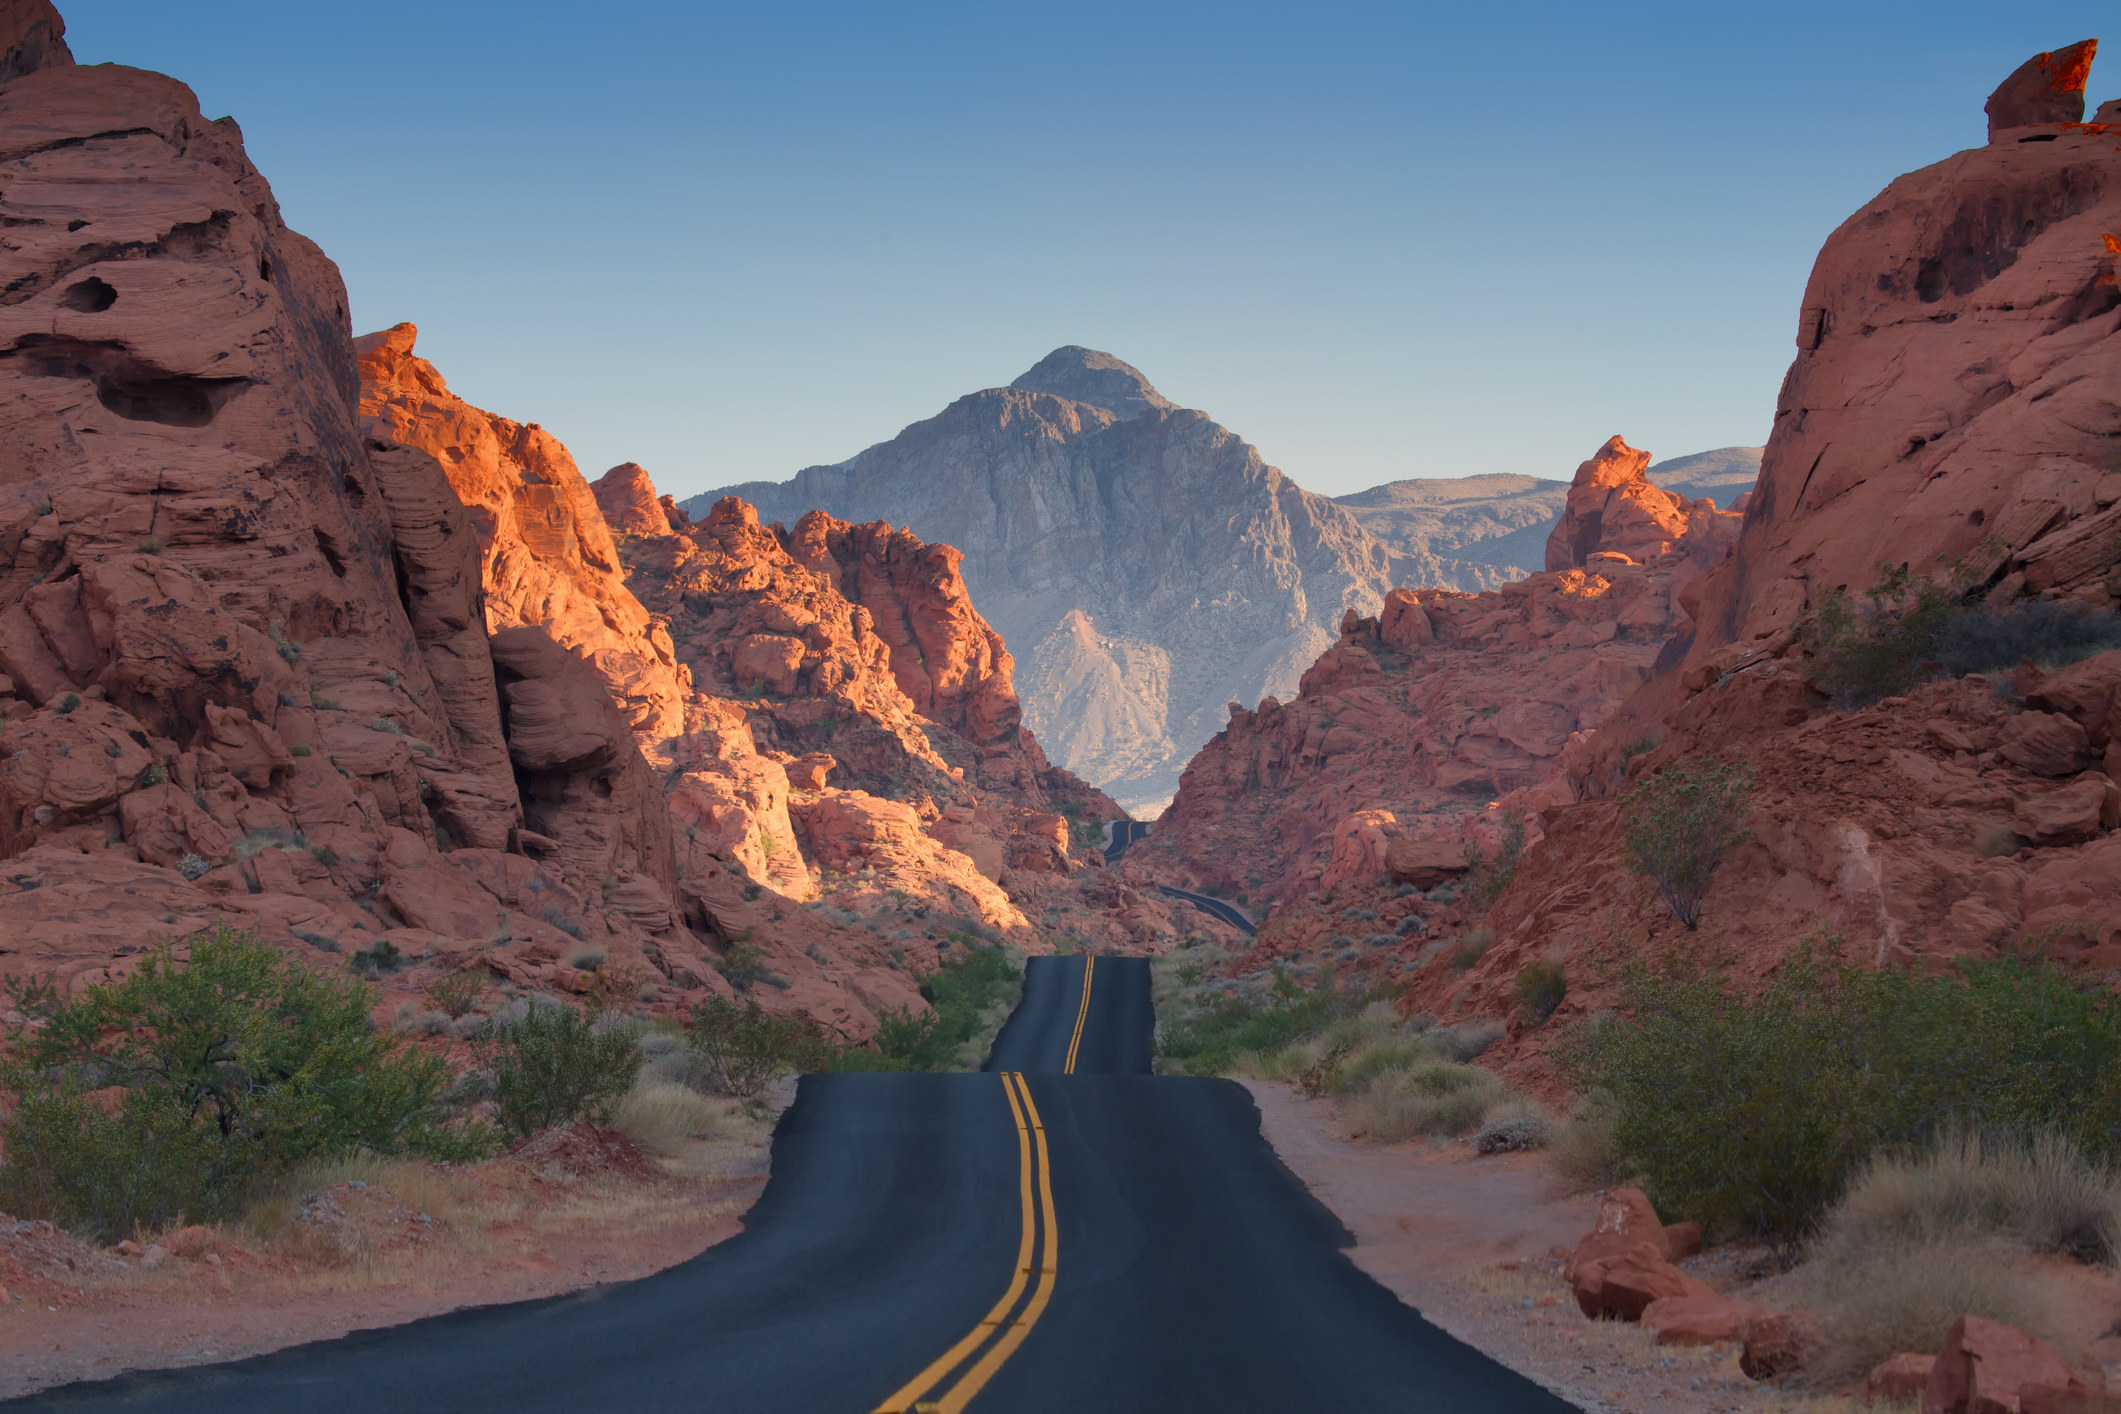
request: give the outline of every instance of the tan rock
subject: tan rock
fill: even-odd
[[[1882,1362],[1867,1375],[1860,1387],[1858,1398],[1865,1403],[1889,1402],[1904,1403],[1919,1400],[1928,1385],[1936,1357],[1929,1355],[1904,1353],[1895,1355]]]
[[[1742,1340],[1750,1323],[1770,1313],[1760,1308],[1733,1301],[1718,1294],[1661,1297],[1645,1307],[1639,1319],[1644,1328],[1654,1333],[1657,1344],[1691,1346],[1717,1344]]]
[[[1821,1330],[1819,1319],[1814,1313],[1800,1311],[1771,1314],[1752,1321],[1746,1328],[1739,1362],[1741,1370],[1750,1378],[1759,1381],[1779,1379],[1801,1371],[1815,1359],[1820,1346]]]

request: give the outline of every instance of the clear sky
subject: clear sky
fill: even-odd
[[[1662,456],[1765,439],[1806,273],[1824,235],[1896,175],[1982,141],[1986,94],[2030,54],[2097,34],[2113,8],[2086,3],[1467,4],[1213,3],[685,3],[432,0],[60,0],[78,58],[158,68],[192,84],[209,117],[234,114],[293,226],[317,240],[346,273],[358,332],[409,319],[454,389],[480,405],[554,430],[591,475],[632,458],[678,495],[845,458],[968,392],[1005,383],[1059,344],[1086,343],[1135,363],[1172,400],[1209,411],[1306,486],[1335,495],[1403,476],[1509,471],[1564,477],[1614,431]],[[2093,67],[2092,100],[2121,95],[2120,52]]]

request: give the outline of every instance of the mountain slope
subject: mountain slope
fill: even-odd
[[[763,520],[791,523],[813,508],[850,522],[885,520],[965,551],[962,573],[983,616],[1023,652],[1026,720],[1069,770],[1101,785],[1130,810],[1153,809],[1173,792],[1185,759],[1221,725],[1227,703],[1292,691],[1304,668],[1335,639],[1345,610],[1375,613],[1392,581],[1391,557],[1348,510],[1297,486],[1241,439],[1200,412],[1173,408],[1138,372],[1109,355],[1071,346],[1051,354],[1010,387],[977,392],[845,463],[807,469],[786,483],[751,483],[694,497],[683,506],[698,517],[724,494],[752,502]]]

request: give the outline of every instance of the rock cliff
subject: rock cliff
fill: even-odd
[[[76,976],[120,968],[152,942],[226,918],[324,966],[357,952],[406,962],[394,986],[472,962],[518,985],[580,988],[593,977],[565,957],[586,947],[665,1000],[716,983],[709,944],[678,919],[667,817],[627,732],[586,665],[529,628],[489,643],[478,554],[465,509],[436,463],[364,434],[343,288],[329,260],[284,224],[232,121],[206,122],[187,88],[163,76],[113,65],[72,67],[47,9],[15,6],[12,78],[0,90],[1,206],[11,237],[0,251],[0,392],[9,410],[0,433],[0,708],[9,749],[0,769],[0,929],[7,967]]]
[[[961,572],[981,612],[1024,656],[1028,722],[1065,766],[1139,811],[1170,796],[1185,758],[1217,728],[1224,702],[1292,691],[1305,666],[1330,644],[1345,610],[1375,613],[1390,582],[1390,556],[1346,510],[1295,485],[1242,440],[1200,412],[1174,408],[1136,371],[1107,354],[1071,346],[1048,356],[1011,386],[975,393],[843,464],[807,469],[786,484],[752,483],[685,502],[694,516],[728,493],[756,505],[762,518],[791,524],[812,508],[856,524],[879,519],[964,550]]]
[[[1732,554],[1681,597],[1692,613],[1648,680],[1597,734],[1572,751],[1539,822],[1544,830],[1490,910],[1447,905],[1410,942],[1388,937],[1376,952],[1409,983],[1410,1005],[1511,1015],[1510,983],[1531,959],[1561,956],[1571,982],[1563,1022],[1602,1006],[1605,965],[1685,949],[1724,960],[1738,978],[1763,978],[1810,937],[1867,966],[2033,950],[2096,979],[2121,966],[2121,704],[2121,651],[2045,669],[2026,661],[1999,674],[1933,681],[1857,711],[1836,707],[1817,684],[1807,629],[1834,593],[1859,594],[1886,573],[1903,571],[1991,612],[2042,599],[2109,625],[2121,593],[2121,337],[2121,125],[2079,122],[2088,45],[2036,57],[1991,99],[1992,142],[1897,179],[1828,238],[1811,273],[1761,475]],[[1671,763],[1744,760],[1756,778],[1743,843],[1712,877],[1697,933],[1685,931],[1624,862],[1618,792]],[[1261,955],[1319,952],[1390,884],[1376,878],[1312,896],[1276,937],[1262,932]],[[1513,1019],[1512,1066],[1536,1077],[1560,1027],[1532,1030]]]
[[[1665,643],[1685,617],[1679,598],[1728,548],[1739,518],[1705,501],[1685,503],[1642,479],[1648,458],[1615,438],[1578,473],[1570,514],[1552,534],[1564,566],[1487,593],[1394,589],[1375,618],[1348,613],[1338,642],[1307,670],[1293,699],[1265,698],[1254,711],[1231,703],[1228,726],[1188,764],[1175,802],[1128,858],[1134,868],[1224,887],[1282,907],[1322,885],[1384,868],[1382,850],[1390,838],[1450,839],[1462,861],[1467,828],[1501,795],[1529,804],[1553,800],[1572,750],[1648,677]],[[1336,860],[1336,852],[1351,848],[1371,861]],[[1632,513],[1600,516],[1607,504],[1625,504]],[[1619,546],[1652,558],[1639,564]],[[1647,504],[1663,519],[1632,512]]]
[[[360,964],[384,977],[386,1011],[411,1006],[438,972],[470,968],[504,987],[585,992],[668,1014],[711,992],[751,984],[770,1010],[807,1013],[859,1040],[885,1008],[918,1007],[917,977],[953,930],[1042,942],[995,878],[1020,871],[1026,900],[1075,913],[1068,932],[1093,943],[1163,936],[1169,915],[1081,857],[1055,807],[1114,809],[1046,763],[1018,726],[1006,652],[966,605],[949,550],[829,526],[795,569],[813,600],[862,596],[877,691],[889,694],[907,737],[966,798],[915,805],[826,783],[830,758],[760,749],[747,708],[695,688],[663,625],[631,594],[604,509],[556,440],[456,400],[401,327],[354,342],[338,271],[285,223],[231,121],[208,122],[176,80],[119,66],[73,67],[48,5],[0,6],[0,213],[10,233],[0,255],[0,710],[0,968],[76,979],[122,972],[151,943],[227,920],[322,968]],[[670,533],[671,508],[633,467],[600,487],[627,535]]]

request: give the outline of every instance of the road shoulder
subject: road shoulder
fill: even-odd
[[[1556,1196],[1537,1154],[1478,1156],[1465,1143],[1370,1146],[1349,1140],[1329,1101],[1306,1099],[1284,1083],[1243,1080],[1259,1109],[1263,1135],[1289,1169],[1338,1217],[1356,1239],[1349,1256],[1357,1266],[1447,1332],[1595,1414],[1628,1414],[1651,1410],[1685,1414],[1831,1414],[1859,1407],[1840,1398],[1805,1398],[1758,1385],[1742,1375],[1733,1347],[1660,1347],[1637,1325],[1583,1319],[1559,1276],[1560,1259],[1593,1225],[1597,1203],[1591,1195]]]

